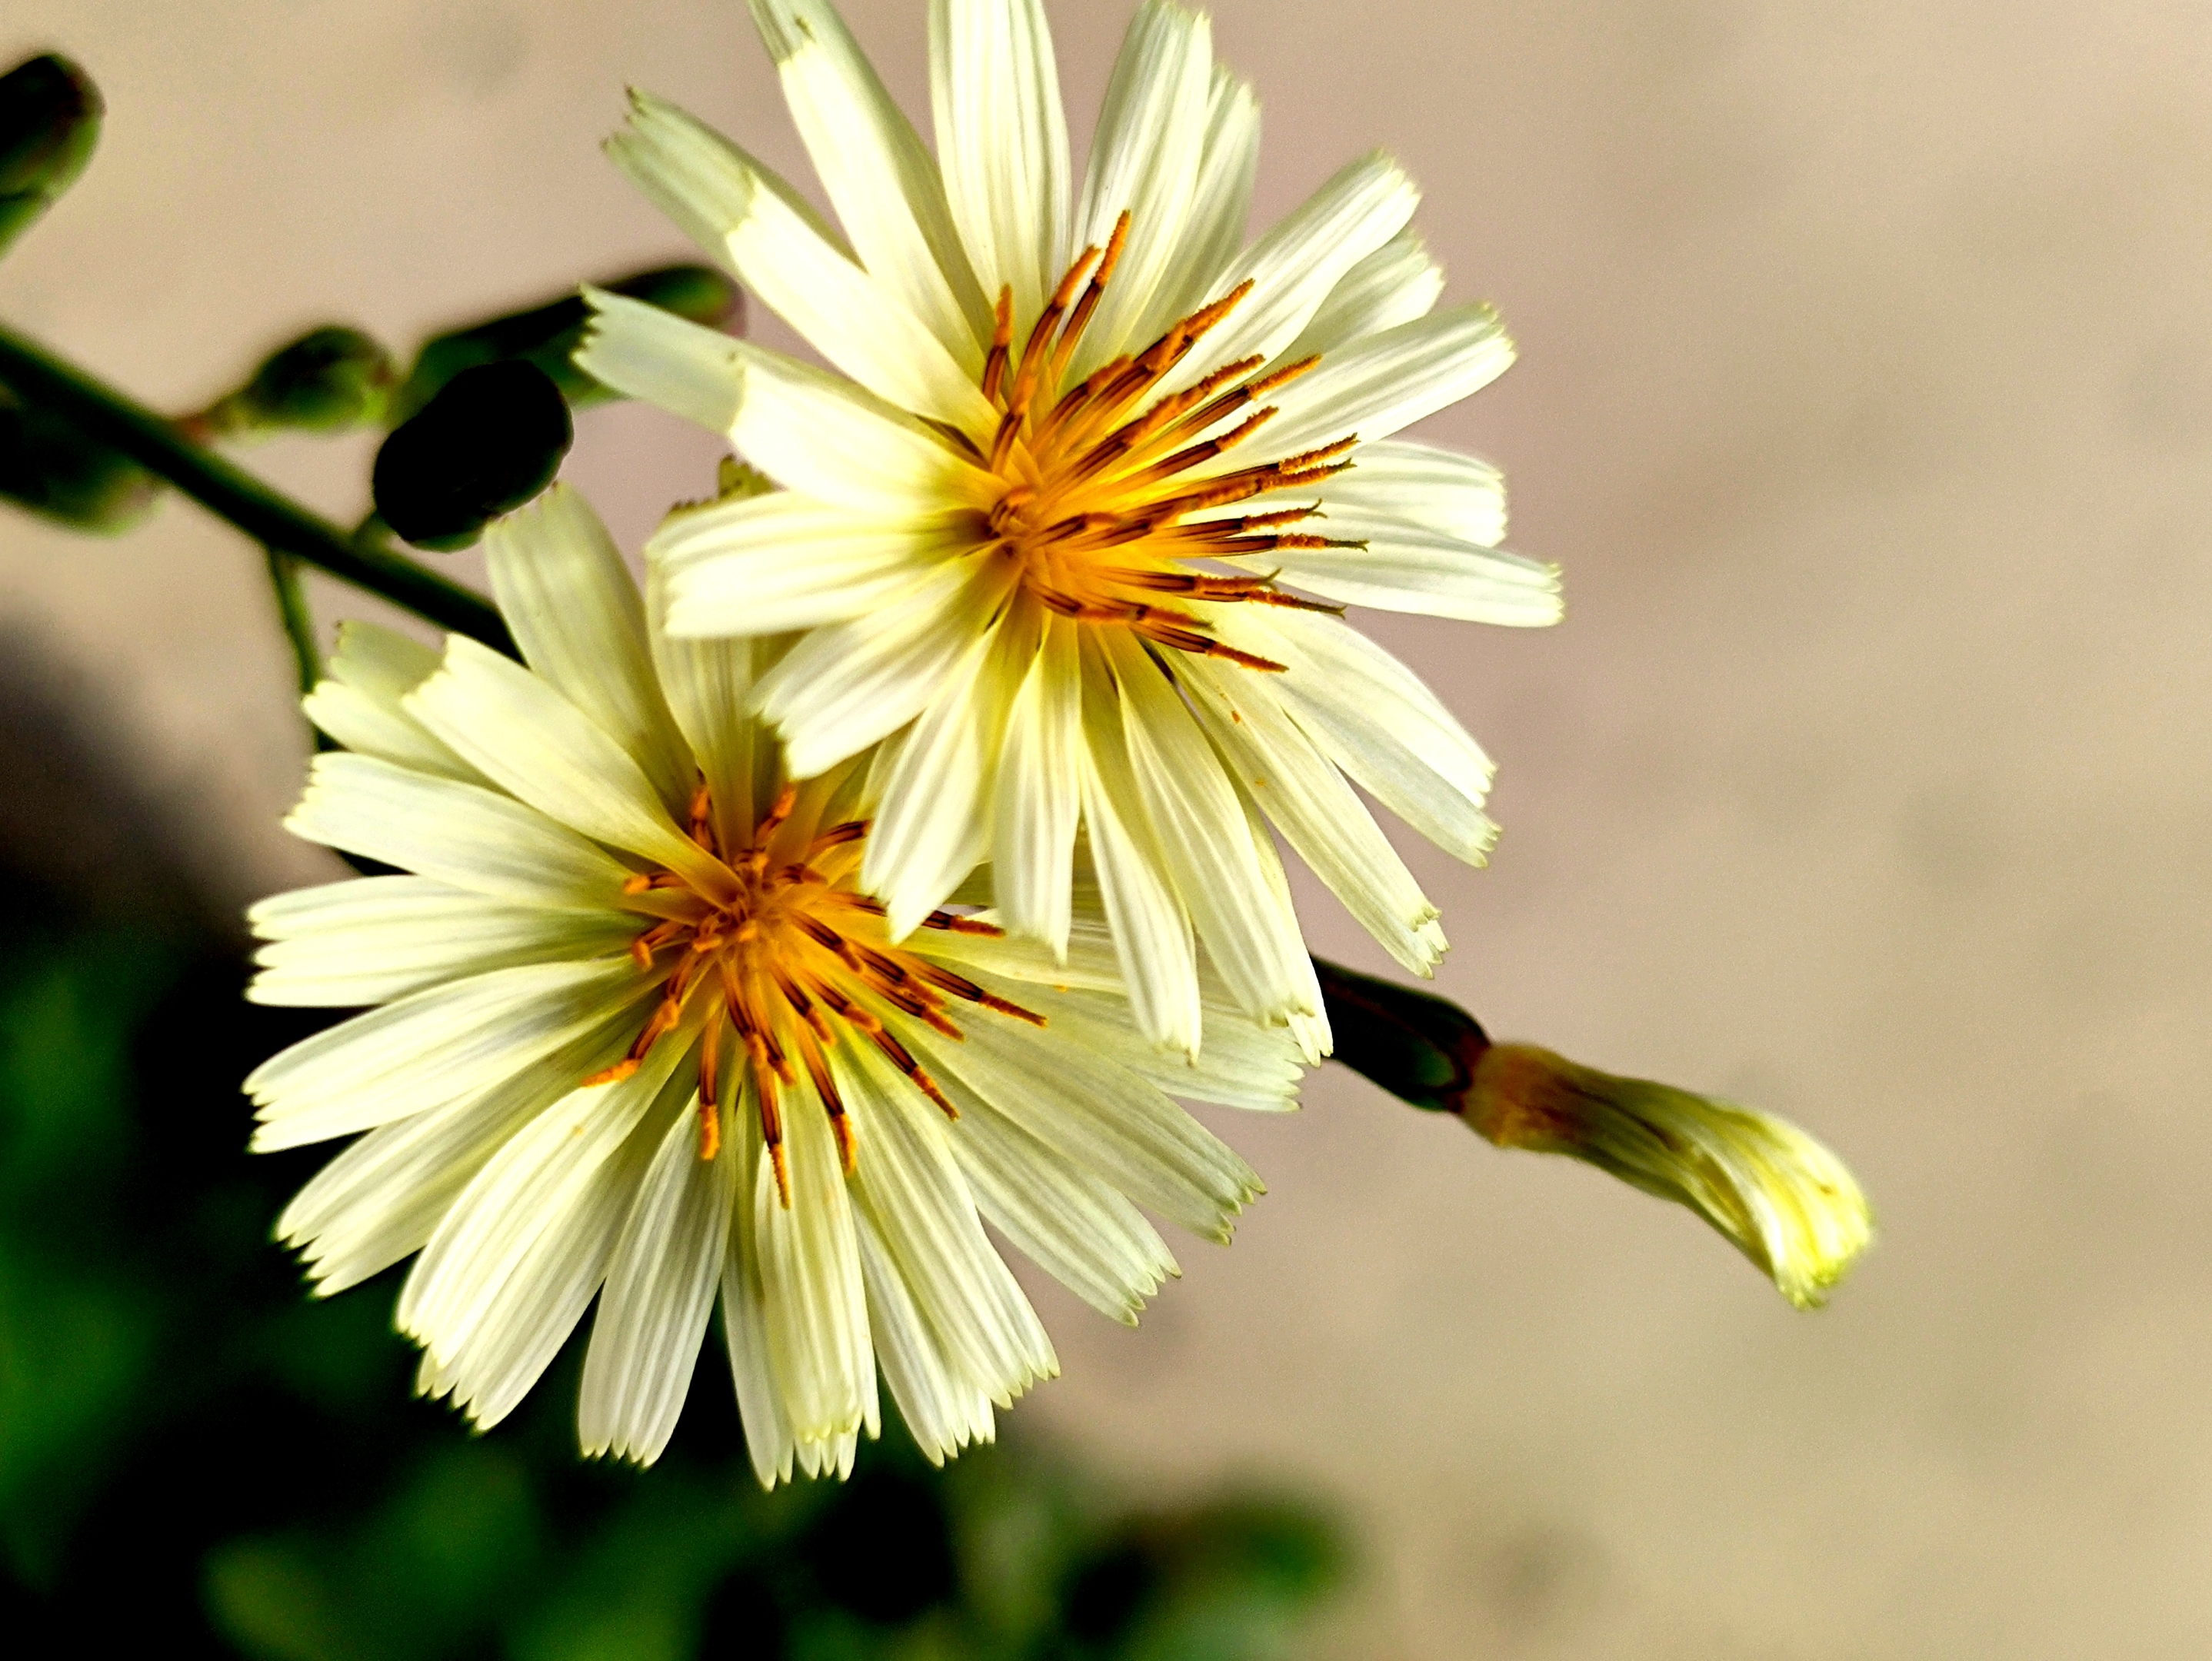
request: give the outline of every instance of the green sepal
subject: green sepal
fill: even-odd
[[[574,438],[568,407],[551,379],[526,360],[477,365],[455,376],[428,404],[386,437],[374,465],[372,488],[377,512],[396,534],[419,548],[444,553],[471,546],[489,520],[523,505],[550,484]]]
[[[1374,978],[1316,957],[1314,961],[1334,1042],[1332,1058],[1411,1105],[1430,1111],[1460,1112],[1473,1080],[1474,1065],[1491,1042],[1479,1021],[1443,997]]]
[[[0,77],[0,252],[4,250],[70,188],[88,164],[99,136],[105,105],[95,86],[79,67],[60,56],[49,53],[30,58]]]
[[[423,408],[453,376],[471,367],[511,360],[526,361],[550,378],[573,407],[612,400],[617,395],[577,367],[572,361],[588,321],[588,309],[580,294],[570,294],[549,303],[436,336],[423,344],[404,385],[392,402],[392,421],[402,422]],[[645,301],[705,326],[722,327],[738,312],[743,296],[732,279],[706,266],[684,265],[652,270],[600,286],[614,293]]]

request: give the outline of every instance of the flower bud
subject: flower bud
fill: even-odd
[[[1462,1116],[1497,1146],[1571,1155],[1656,1196],[1689,1206],[1739,1247],[1799,1307],[1817,1306],[1869,1243],[1873,1229],[1867,1201],[1850,1173],[1832,1152],[1786,1121],[1651,1081],[1615,1077],[1534,1046],[1504,1044],[1490,1047],[1479,1061]]]
[[[1496,1146],[1571,1155],[1652,1194],[1688,1206],[1729,1240],[1798,1307],[1816,1307],[1870,1242],[1873,1225],[1866,1198],[1851,1173],[1829,1149],[1784,1120],[1654,1082],[1615,1077],[1532,1046],[1491,1044],[1475,1021],[1442,999],[1316,961],[1340,1060],[1416,1106],[1453,1112]]]
[[[200,440],[286,430],[330,433],[381,423],[398,379],[396,367],[382,345],[356,330],[328,325],[313,330],[271,354],[243,386],[183,424]]]
[[[124,531],[144,518],[159,495],[161,482],[129,458],[88,436],[60,416],[41,408],[23,404],[0,385],[0,496],[80,531],[111,534]]]
[[[88,164],[98,141],[104,105],[96,88],[80,69],[59,55],[47,54],[30,58],[0,78],[0,252],[3,251],[72,185]]]
[[[615,395],[574,365],[571,358],[582,338],[589,312],[580,294],[570,294],[550,303],[439,336],[425,343],[393,403],[393,419],[403,421],[425,405],[455,374],[477,365],[519,359],[530,362],[550,377],[574,407],[611,399]],[[731,279],[708,267],[685,265],[648,270],[605,286],[615,293],[638,299],[708,327],[721,327],[739,312],[743,295]]]
[[[371,484],[377,512],[395,533],[418,547],[446,552],[471,545],[489,521],[529,501],[551,482],[574,437],[568,406],[550,378],[526,361],[478,365],[455,376],[422,410],[388,435],[375,460]]]

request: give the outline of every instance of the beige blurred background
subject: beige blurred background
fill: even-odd
[[[1881,1208],[1881,1246],[1827,1313],[1795,1314],[1695,1221],[1577,1168],[1493,1151],[1329,1070],[1293,1118],[1226,1125],[1273,1186],[1226,1253],[1202,1246],[1134,1335],[1043,1291],[1066,1373],[1015,1415],[1154,1491],[1250,1476],[1333,1494],[1364,1530],[1364,1580],[1316,1648],[1330,1658],[2185,1658],[2212,1652],[2212,9],[2178,3],[1493,0],[1215,0],[1218,51],[1255,82],[1268,116],[1260,215],[1283,211],[1357,150],[1386,143],[1426,186],[1421,224],[1460,297],[1497,300],[1523,349],[1510,376],[1426,433],[1500,459],[1516,488],[1513,546],[1565,565],[1570,621],[1537,635],[1381,618],[1375,632],[1428,673],[1501,761],[1502,847],[1482,874],[1409,848],[1458,943],[1439,983],[1501,1033],[1754,1101],[1800,1118],[1852,1159]],[[345,319],[392,340],[685,251],[595,152],[630,80],[683,100],[798,176],[803,163],[738,0],[10,0],[0,58],[58,45],[92,69],[112,108],[94,171],[0,270],[0,313],[167,408],[204,401],[288,330]],[[186,506],[112,545],[0,520],[0,641],[55,657],[203,828],[198,855],[240,897],[326,870],[277,831],[305,748],[255,552]],[[713,447],[650,410],[588,416],[570,468],[630,537],[706,478]],[[300,443],[258,451],[251,463],[342,517],[362,508],[366,449]],[[1078,142],[1097,106],[1125,7],[1054,4]],[[926,107],[920,0],[855,0],[847,11],[911,110]],[[1309,890],[1316,947],[1379,969],[1382,957]],[[319,587],[325,621],[359,604]]]

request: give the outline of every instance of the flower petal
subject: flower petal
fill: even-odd
[[[658,308],[586,288],[595,316],[576,362],[612,387],[721,431],[763,471],[789,488],[866,513],[908,517],[988,508],[1003,488],[992,476],[958,456],[937,432],[843,378],[675,318]]]
[[[526,803],[601,842],[643,856],[714,890],[727,890],[733,882],[721,863],[678,831],[647,778],[615,740],[538,676],[472,640],[459,636],[451,639],[443,668],[410,694],[406,707],[437,736]]]
[[[988,785],[996,766],[1009,706],[1018,687],[1000,636],[1010,625],[1001,616],[986,627],[902,742],[865,847],[860,887],[886,901],[890,937],[902,941],[946,899],[989,851],[992,799]]]
[[[1146,1036],[1160,1046],[1194,1056],[1201,1046],[1202,1029],[1195,943],[1189,912],[1167,875],[1169,869],[1130,765],[1116,689],[1094,648],[1086,640],[1083,652],[1085,687],[1082,702],[1084,739],[1077,758],[1084,821],[1117,959],[1134,1016]]]
[[[683,1046],[657,1045],[637,1073],[617,1083],[574,1090],[522,1129],[474,1179],[445,1217],[408,1276],[395,1313],[399,1328],[426,1345],[428,1364],[444,1369],[463,1356],[489,1323],[509,1326],[528,1313],[506,1292],[549,1231],[580,1234],[578,1208],[593,1197],[593,1179],[616,1156],[659,1100],[689,1089],[696,1072]],[[612,1249],[628,1202],[605,1206],[606,1195],[590,1212],[603,1226],[603,1238],[591,1241],[602,1268]],[[599,1281],[594,1276],[561,1331],[573,1325]],[[659,1141],[659,1125],[643,1151],[647,1158]],[[678,1103],[662,1101],[663,1114],[672,1117]]]
[[[740,1191],[739,1204],[748,1204],[762,1282],[763,1327],[770,1362],[800,1458],[819,1464],[823,1446],[858,1432],[873,1406],[875,1382],[865,1294],[846,1181],[823,1108],[808,1088],[787,1094],[781,1117],[791,1199],[787,1207],[781,1200],[769,1158],[755,1157],[749,1192]],[[745,1134],[757,1139],[758,1107],[749,1080],[736,1113],[753,1123]]]
[[[787,764],[794,778],[810,778],[906,724],[935,698],[975,638],[979,621],[994,614],[1013,576],[1004,562],[980,555],[945,561],[897,599],[873,613],[816,630],[805,637],[757,688],[754,699],[763,718],[776,725],[787,747]]]
[[[1164,867],[1210,956],[1242,1007],[1259,1020],[1279,1021],[1319,1012],[1318,992],[1306,985],[1310,971],[1295,914],[1279,904],[1266,879],[1239,801],[1217,756],[1163,670],[1133,637],[1123,633],[1109,639],[1131,770],[1164,859]]]
[[[479,1430],[498,1424],[518,1406],[558,1353],[601,1286],[622,1226],[672,1106],[668,1098],[684,1086],[665,1088],[607,1158],[572,1160],[559,1185],[544,1185],[523,1203],[544,1208],[545,1220],[518,1249],[485,1264],[482,1318],[443,1344],[422,1332],[428,1348],[418,1371],[418,1390],[431,1397],[450,1394]],[[444,1236],[442,1228],[425,1252],[425,1262]]]
[[[1218,64],[1212,70],[1206,129],[1188,223],[1182,287],[1165,301],[1164,313],[1177,318],[1187,315],[1224,288],[1222,276],[1243,245],[1259,160],[1260,106],[1250,84]]]
[[[1245,789],[1297,852],[1368,931],[1406,967],[1423,976],[1431,974],[1444,948],[1437,907],[1431,903],[1340,773],[1291,719],[1261,677],[1237,670],[1221,670],[1206,660],[1192,659],[1178,665],[1178,677],[1223,758]]]
[[[438,983],[526,963],[608,957],[623,952],[640,928],[637,918],[616,912],[556,910],[496,900],[415,876],[362,878],[279,895],[252,906],[247,918],[264,944],[254,955],[260,970],[246,995],[255,1003],[292,1006],[362,1007],[389,1001]]]
[[[425,1246],[452,1203],[495,1154],[531,1120],[574,1090],[576,1081],[620,1058],[629,1045],[632,1024],[617,1016],[504,1078],[486,1092],[371,1130],[330,1161],[289,1203],[276,1223],[276,1238],[301,1248],[318,1296],[332,1295],[380,1273]]]
[[[1053,1348],[1026,1298],[984,1233],[970,1193],[953,1159],[940,1111],[920,1094],[872,1046],[844,1046],[831,1054],[860,1152],[851,1182],[857,1209],[873,1226],[921,1313],[958,1371],[988,1398],[1004,1408],[1036,1382],[1059,1372]]]
[[[1354,453],[1354,466],[1310,492],[1295,494],[1322,499],[1328,534],[1389,538],[1407,531],[1425,531],[1485,547],[1494,547],[1504,537],[1507,522],[1506,494],[1502,475],[1495,466],[1475,457],[1404,440],[1394,439],[1361,445]]]
[[[327,676],[302,700],[302,708],[317,727],[349,750],[380,758],[415,770],[471,783],[484,782],[481,774],[428,732],[400,706],[403,697],[439,666],[437,650],[379,625],[349,620],[338,624],[336,648],[329,662]]]
[[[993,892],[1006,927],[1044,943],[1064,961],[1070,928],[1073,853],[1080,814],[1081,687],[1075,622],[1049,616],[1010,707],[996,778],[991,851]]]
[[[533,502],[490,524],[484,538],[488,572],[495,597],[530,669],[622,747],[646,773],[668,812],[684,813],[694,787],[692,759],[667,707],[650,654],[645,616],[636,582],[602,523],[581,494],[558,482]]]
[[[635,1002],[644,989],[636,966],[619,959],[530,965],[499,970],[434,988],[358,1015],[284,1049],[254,1069],[243,1087],[258,1106],[257,1150],[299,1146],[430,1110],[493,1088],[501,1079],[579,1037]]]
[[[766,640],[672,638],[665,627],[665,579],[658,567],[648,567],[647,597],[651,643],[658,678],[709,793],[716,832],[726,849],[742,845],[766,807],[775,757],[773,740],[745,711],[754,684],[781,643]]]
[[[1437,535],[1364,523],[1357,514],[1328,510],[1327,530],[1332,537],[1362,541],[1361,547],[1287,549],[1265,557],[1265,569],[1291,585],[1339,603],[1507,627],[1542,627],[1557,623],[1565,614],[1558,567],[1522,556]]]
[[[1356,340],[1427,316],[1444,288],[1444,276],[1416,233],[1407,227],[1346,271],[1295,341],[1280,354],[1285,361],[1297,361],[1309,355],[1332,353]]]
[[[979,377],[993,322],[990,305],[975,276],[951,213],[939,168],[918,134],[890,97],[834,9],[824,0],[752,0],[752,15],[773,58],[802,141],[862,264],[925,324],[970,378]]]
[[[1024,327],[1039,316],[1067,258],[1070,176],[1068,140],[1050,33],[1041,0],[932,0],[929,24],[933,117],[948,207],[988,300],[1012,284],[1017,322]]]
[[[374,758],[339,752],[314,757],[301,801],[283,823],[294,834],[488,895],[556,907],[611,909],[618,906],[629,870],[580,836],[536,810],[494,791],[422,774]]]
[[[1254,284],[1250,294],[1162,385],[1170,391],[1188,385],[1218,365],[1252,356],[1272,361],[1301,334],[1348,271],[1394,238],[1409,221],[1420,198],[1410,179],[1389,155],[1377,150],[1351,163],[1229,266],[1213,287],[1220,294],[1249,278]]]
[[[760,1135],[757,1121],[735,1137],[739,1159],[734,1222],[720,1280],[722,1324],[748,1453],[758,1482],[764,1489],[791,1478],[796,1442],[769,1356],[765,1299],[751,1200],[760,1151]]]
[[[967,1445],[994,1440],[994,1418],[989,1397],[960,1368],[921,1311],[880,1230],[865,1210],[856,1210],[854,1218],[867,1295],[867,1311],[884,1379],[921,1452],[937,1467]]]
[[[712,1161],[700,1159],[696,1112],[677,1112],[659,1141],[614,1247],[583,1369],[578,1416],[580,1440],[586,1457],[609,1452],[648,1465],[657,1459],[674,1430],[690,1385],[726,1252],[738,1161],[735,1148],[722,1149]]]
[[[584,285],[581,293],[592,312],[584,339],[574,357],[578,367],[616,391],[642,400],[726,436],[734,424],[744,389],[744,355],[739,342],[646,302]]]
[[[1152,1086],[1103,1059],[1071,1070],[1059,1048],[1043,1034],[1010,1021],[976,1021],[967,1028],[965,1041],[955,1045],[925,1029],[912,1033],[910,1045],[963,1116],[979,1103],[1019,1125],[1079,1167],[1102,1178],[1132,1199],[1205,1238],[1226,1242],[1235,1214],[1265,1189],[1249,1166],[1181,1106]]]
[[[798,630],[862,615],[909,586],[933,564],[975,545],[975,533],[945,523],[867,515],[792,492],[778,491],[672,515],[647,544],[647,555],[667,580],[670,627],[684,636],[739,636]]]
[[[1496,313],[1483,305],[1442,311],[1354,342],[1271,397],[1281,413],[1264,429],[1271,453],[1297,454],[1355,434],[1364,441],[1380,439],[1476,392],[1498,377],[1511,362],[1514,351]],[[1243,464],[1242,452],[1232,451],[1205,470],[1226,471]]]
[[[987,1106],[966,1112],[951,1134],[949,1143],[982,1215],[1018,1249],[1099,1312],[1130,1325],[1164,1278],[1181,1272],[1156,1230],[1126,1197],[1105,1181],[1071,1163],[1030,1133]]]
[[[1481,810],[1494,768],[1474,740],[1412,671],[1379,646],[1334,617],[1287,612],[1266,620],[1224,613],[1218,632],[1241,648],[1287,664],[1274,690],[1285,709],[1345,773],[1423,835],[1468,864],[1481,864],[1496,839],[1496,827]]]
[[[1146,0],[1132,21],[1109,82],[1093,141],[1077,227],[1077,245],[1105,246],[1123,211],[1131,215],[1128,234],[1119,267],[1070,362],[1071,384],[1121,352],[1140,349],[1176,319],[1169,309],[1188,286],[1194,252],[1189,224],[1203,164],[1212,110],[1212,58],[1211,19],[1168,0]]]
[[[657,200],[687,193],[690,215],[714,233],[707,246],[723,255],[741,280],[830,361],[876,395],[902,409],[954,425],[980,442],[992,435],[997,419],[975,379],[896,292],[884,287],[831,241],[796,204],[795,192],[756,161],[675,106],[634,90],[629,129],[608,141],[611,159]],[[717,175],[703,190],[693,175],[708,167]]]

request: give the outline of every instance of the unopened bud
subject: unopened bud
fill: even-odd
[[[29,59],[0,78],[0,251],[3,251],[72,185],[88,164],[98,141],[104,106],[99,91],[80,68],[56,54],[46,54]]]
[[[114,534],[131,528],[146,517],[160,494],[161,482],[129,458],[92,438],[61,417],[40,407],[24,405],[0,385],[0,496],[80,531]]]
[[[550,483],[574,437],[568,406],[550,379],[528,362],[514,361],[479,366],[455,376],[429,403],[386,438],[374,462],[372,486],[377,512],[396,534],[420,548],[447,552],[472,544],[489,520],[521,506]]]
[[[393,419],[403,421],[426,405],[453,376],[471,367],[513,360],[526,361],[548,375],[573,406],[583,407],[617,396],[575,366],[571,358],[582,339],[589,312],[580,294],[571,293],[549,303],[441,335],[425,343],[393,404]],[[723,327],[739,313],[743,295],[731,278],[708,267],[685,265],[649,270],[602,286],[709,327]]]
[[[398,380],[397,368],[383,346],[357,330],[329,325],[317,329],[276,351],[260,365],[245,385],[181,425],[202,440],[288,430],[329,433],[381,424]]]
[[[1316,961],[1336,1044],[1335,1058],[1414,1106],[1455,1112],[1493,1145],[1571,1155],[1656,1196],[1688,1206],[1732,1242],[1798,1307],[1816,1307],[1871,1242],[1873,1224],[1865,1196],[1846,1167],[1826,1147],[1783,1119],[1654,1082],[1613,1076],[1533,1046],[1492,1044],[1474,1020],[1443,999]]]
[[[1738,1247],[1798,1307],[1817,1307],[1871,1241],[1872,1224],[1868,1202],[1851,1173],[1832,1151],[1785,1120],[1656,1082],[1606,1075],[1535,1046],[1499,1044],[1485,1052],[1462,1114],[1471,1126],[1498,1146],[1571,1155],[1645,1191],[1692,1208]]]

